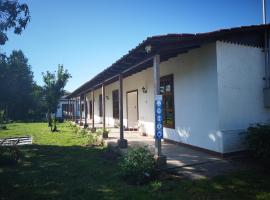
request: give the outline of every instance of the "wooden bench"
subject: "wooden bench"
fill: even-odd
[[[31,136],[23,136],[25,137],[20,137],[8,138],[4,138],[0,139],[0,146],[6,146],[21,145],[25,145],[32,144],[32,140],[33,141]]]

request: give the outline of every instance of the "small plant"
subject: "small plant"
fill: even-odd
[[[103,128],[102,133],[103,138],[108,138],[109,132],[109,130],[108,129],[104,129]]]
[[[82,135],[85,135],[89,132],[85,129],[82,129],[78,128],[80,129],[79,133]]]
[[[152,193],[153,192],[158,192],[162,187],[162,182],[160,181],[153,181],[150,186],[151,186]]]
[[[57,125],[56,127],[57,121],[57,120],[55,116],[53,118],[53,126],[51,127],[51,131],[54,132],[58,131],[57,130]]]
[[[269,161],[270,155],[270,125],[263,125],[257,124],[256,126],[250,127],[248,128],[248,132],[247,141],[248,149],[252,155],[264,164],[268,165],[269,167],[270,163],[270,159]]]
[[[80,132],[80,128],[75,125],[74,127],[73,125],[73,129],[76,134],[79,134]]]
[[[5,129],[3,130],[7,129],[7,127],[5,123],[5,114],[4,110],[0,110],[0,129]]]
[[[87,132],[87,134],[83,136],[87,138],[86,145],[89,146],[103,146],[103,140],[101,136],[100,138],[101,134],[99,132],[91,133]]]
[[[148,149],[140,147],[138,148],[129,150],[129,152],[125,155],[123,157],[120,163],[121,173],[122,176],[129,182],[133,184],[142,184],[147,182],[150,181],[150,180],[154,173],[155,167],[155,161],[153,156]]]

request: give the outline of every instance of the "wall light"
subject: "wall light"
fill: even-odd
[[[151,45],[147,45],[145,48],[146,53],[151,53],[152,48]]]
[[[142,92],[145,93],[147,93],[147,89],[143,86],[142,88]]]

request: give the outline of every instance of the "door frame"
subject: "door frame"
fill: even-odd
[[[128,94],[134,92],[136,92],[137,94],[137,122],[139,119],[139,108],[138,95],[138,89],[134,89],[134,90],[127,91],[126,94],[126,106],[127,120],[127,128],[129,128],[128,123]]]

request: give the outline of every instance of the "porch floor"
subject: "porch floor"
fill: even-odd
[[[197,150],[192,149],[188,147],[183,146],[162,141],[162,154],[167,157],[167,166],[168,170],[179,176],[186,177],[190,179],[198,179],[211,178],[215,176],[238,170],[239,168],[244,166],[242,164],[234,159],[228,158],[223,158],[212,154]],[[155,141],[153,136],[143,136],[137,131],[124,131],[124,137],[128,142],[128,149],[121,149],[122,152],[127,152],[129,148],[142,147],[147,147],[154,155],[155,145]],[[105,143],[110,147],[117,147],[117,141],[119,138],[119,128],[108,127],[106,128],[110,130],[109,134],[109,138],[105,139]],[[102,124],[98,123],[94,126],[101,129]],[[89,122],[89,128],[91,125]]]
[[[162,154],[167,157],[167,165],[169,170],[179,175],[187,176],[189,178],[193,179],[210,178],[214,176],[235,170],[239,168],[239,164],[234,161],[230,159],[225,159],[205,152],[194,150],[190,148],[175,144],[169,143],[162,141]],[[124,131],[124,138],[128,140],[128,148],[137,147],[147,147],[153,154],[154,152],[155,142],[153,136],[141,136],[139,132],[133,131]],[[117,141],[119,138],[119,129],[114,128],[110,128],[109,138],[105,140],[106,144],[109,146],[117,146]],[[129,151],[127,149],[122,151]]]

